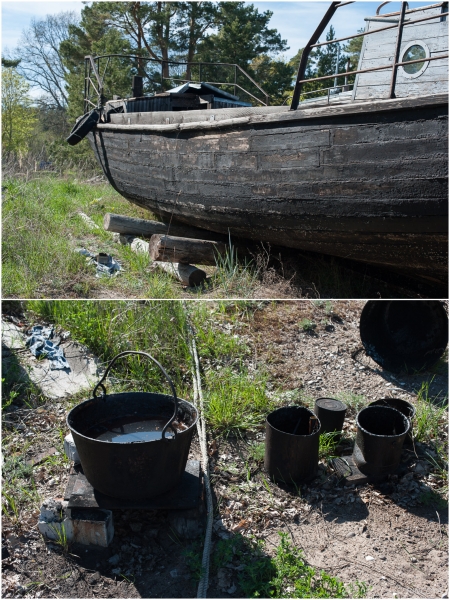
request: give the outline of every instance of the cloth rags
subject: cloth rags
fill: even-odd
[[[36,325],[31,329],[30,336],[26,339],[26,344],[29,348],[32,354],[37,357],[44,356],[51,361],[51,370],[62,369],[71,369],[66,359],[63,351],[59,346],[59,340],[57,343],[50,341],[54,335],[54,331],[53,327],[45,327],[40,325]]]
[[[102,276],[112,276],[121,270],[121,266],[112,256],[108,256],[108,262],[104,264],[99,263],[96,256],[84,248],[78,248],[77,252],[85,256],[87,261],[91,264],[96,265],[96,277],[98,278]]]

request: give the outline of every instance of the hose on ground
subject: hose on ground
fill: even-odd
[[[197,598],[206,598],[209,581],[209,567],[211,546],[213,515],[213,503],[210,482],[209,465],[206,440],[206,428],[204,416],[204,406],[201,382],[199,359],[195,339],[195,333],[189,315],[186,303],[182,302],[186,316],[188,345],[192,360],[192,373],[194,392],[194,404],[198,412],[197,429],[199,437],[202,461],[201,459],[206,494],[207,514],[206,530],[202,560],[202,570],[197,592]]]

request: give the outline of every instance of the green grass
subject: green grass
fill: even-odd
[[[252,297],[256,285],[258,281],[258,270],[253,263],[246,260],[240,262],[236,249],[232,244],[230,239],[224,256],[217,254],[216,259],[216,264],[217,268],[212,281],[212,286],[220,288],[221,297],[238,298]]]
[[[345,391],[339,392],[336,396],[336,398],[343,402],[351,411],[357,412],[367,405],[367,401],[364,395],[358,394],[351,391]]]
[[[205,376],[206,390],[206,417],[211,427],[226,435],[236,430],[251,430],[261,426],[267,413],[273,408],[273,401],[268,397],[266,388],[267,384],[267,378],[264,374],[258,373],[250,375],[246,369],[237,373],[230,368],[224,368],[220,372],[208,371]]]
[[[257,464],[263,462],[265,455],[265,442],[254,442],[249,445],[248,451],[249,455],[249,459],[253,460]]]
[[[437,474],[441,482],[441,493],[448,494],[448,438],[442,434],[448,426],[448,408],[445,400],[430,397],[430,382],[427,381],[422,383],[418,393],[416,405],[416,413],[414,421],[413,433],[415,441],[422,443],[428,448],[425,451],[425,458],[431,466],[435,474]]]
[[[147,301],[143,302],[123,301],[28,301],[27,307],[41,318],[70,331],[72,336],[85,345],[105,363],[110,361],[115,355],[127,350],[140,350],[149,353],[162,363],[173,380],[179,395],[187,399],[192,399],[191,361],[186,338],[186,315],[180,301]],[[218,303],[190,302],[189,307],[192,322],[195,329],[198,351],[202,358],[206,419],[213,429],[227,435],[233,431],[253,429],[261,426],[267,413],[272,409],[274,402],[267,392],[267,376],[261,372],[249,372],[242,362],[251,351],[238,335],[230,334],[227,326],[232,327],[239,322],[239,312],[235,307],[230,311],[225,310],[230,303]],[[129,356],[119,361],[114,368],[114,375],[118,380],[117,389],[140,389],[167,392],[168,385],[158,368],[142,357]]]
[[[173,380],[180,398],[192,399],[191,361],[187,343],[186,328],[186,316],[181,301],[147,301],[143,302],[123,301],[40,301],[28,301],[27,308],[45,320],[70,331],[72,336],[85,345],[105,363],[110,361],[115,355],[127,350],[139,350],[150,353],[164,366]],[[230,303],[218,303],[190,302],[189,309],[196,335],[198,350],[205,370],[203,380],[207,419],[212,427],[225,433],[253,428],[263,423],[265,415],[272,405],[266,391],[267,377],[259,372],[250,373],[241,364],[250,351],[246,344],[238,336],[230,335],[227,329],[221,330],[221,326],[238,322],[238,311],[228,312],[225,307]],[[119,361],[114,368],[114,375],[118,380],[117,389],[141,389],[168,392],[168,385],[158,368],[143,357],[130,356]]]
[[[211,559],[211,573],[215,574],[222,567],[234,562],[240,569],[236,572],[240,597],[251,598],[261,597],[266,598],[361,598],[368,592],[367,584],[358,581],[347,586],[337,578],[307,565],[301,550],[291,543],[286,533],[280,533],[280,542],[272,558],[265,551],[264,542],[250,539],[237,535],[229,539],[217,541]],[[194,580],[198,581],[201,576],[200,548],[198,544],[194,544],[185,553],[185,560]]]
[[[22,512],[25,507],[29,508],[32,506],[39,508],[40,498],[35,486],[32,476],[33,468],[26,464],[26,460],[24,455],[7,457],[2,466],[2,513],[9,518],[14,525],[20,525]]]
[[[447,407],[442,402],[435,403],[429,392],[429,382],[423,382],[418,392],[416,406],[416,410],[414,432],[415,439],[419,442],[436,442],[441,436],[441,429],[447,413]]]
[[[110,212],[147,218],[153,217],[125,200],[107,184],[93,186],[74,179],[65,179],[47,175],[29,181],[22,181],[17,178],[7,178],[2,182],[5,187],[2,216],[3,223],[2,238],[3,267],[2,271],[2,297],[49,298],[98,297],[100,289],[107,295],[116,293],[122,296],[170,298],[178,297],[181,289],[167,273],[150,270],[150,260],[148,256],[133,253],[128,247],[114,243],[111,234],[103,229],[103,217],[106,212]],[[94,268],[75,250],[81,246],[95,254],[101,251],[110,254],[125,267],[116,277],[98,279]],[[100,228],[91,230],[79,215],[79,211],[85,212]]]
[[[338,446],[340,439],[340,432],[331,432],[329,433],[324,433],[319,436],[319,458],[328,460],[337,456],[335,453],[336,447]]]

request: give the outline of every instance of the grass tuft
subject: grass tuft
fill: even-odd
[[[251,430],[258,428],[264,421],[265,415],[272,410],[273,402],[267,395],[267,376],[263,374],[250,375],[246,369],[236,373],[230,368],[225,368],[218,372],[210,371],[206,373],[206,418],[212,428],[218,430],[225,435],[238,431]]]
[[[290,542],[286,533],[280,533],[280,542],[273,557],[266,554],[264,542],[246,538],[239,534],[229,539],[217,541],[211,561],[211,571],[214,575],[221,567],[235,563],[238,568],[239,597],[252,598],[260,597],[267,598],[361,598],[367,594],[368,588],[366,584],[358,581],[347,586],[338,579],[322,571],[318,571],[306,563],[302,551]],[[196,581],[201,577],[200,547],[192,546],[186,554],[187,565]]]

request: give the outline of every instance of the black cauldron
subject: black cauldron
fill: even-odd
[[[151,498],[164,493],[176,486],[185,470],[192,438],[198,415],[195,407],[187,401],[178,399],[174,385],[164,368],[149,353],[128,351],[119,354],[112,359],[100,381],[94,389],[92,398],[74,407],[67,416],[67,423],[74,440],[85,476],[94,489],[106,495],[118,498],[137,499]],[[103,382],[112,366],[118,358],[131,354],[145,356],[156,364],[164,374],[171,388],[172,396],[163,394],[142,392],[107,394]],[[99,388],[103,390],[103,395],[96,395]]]

